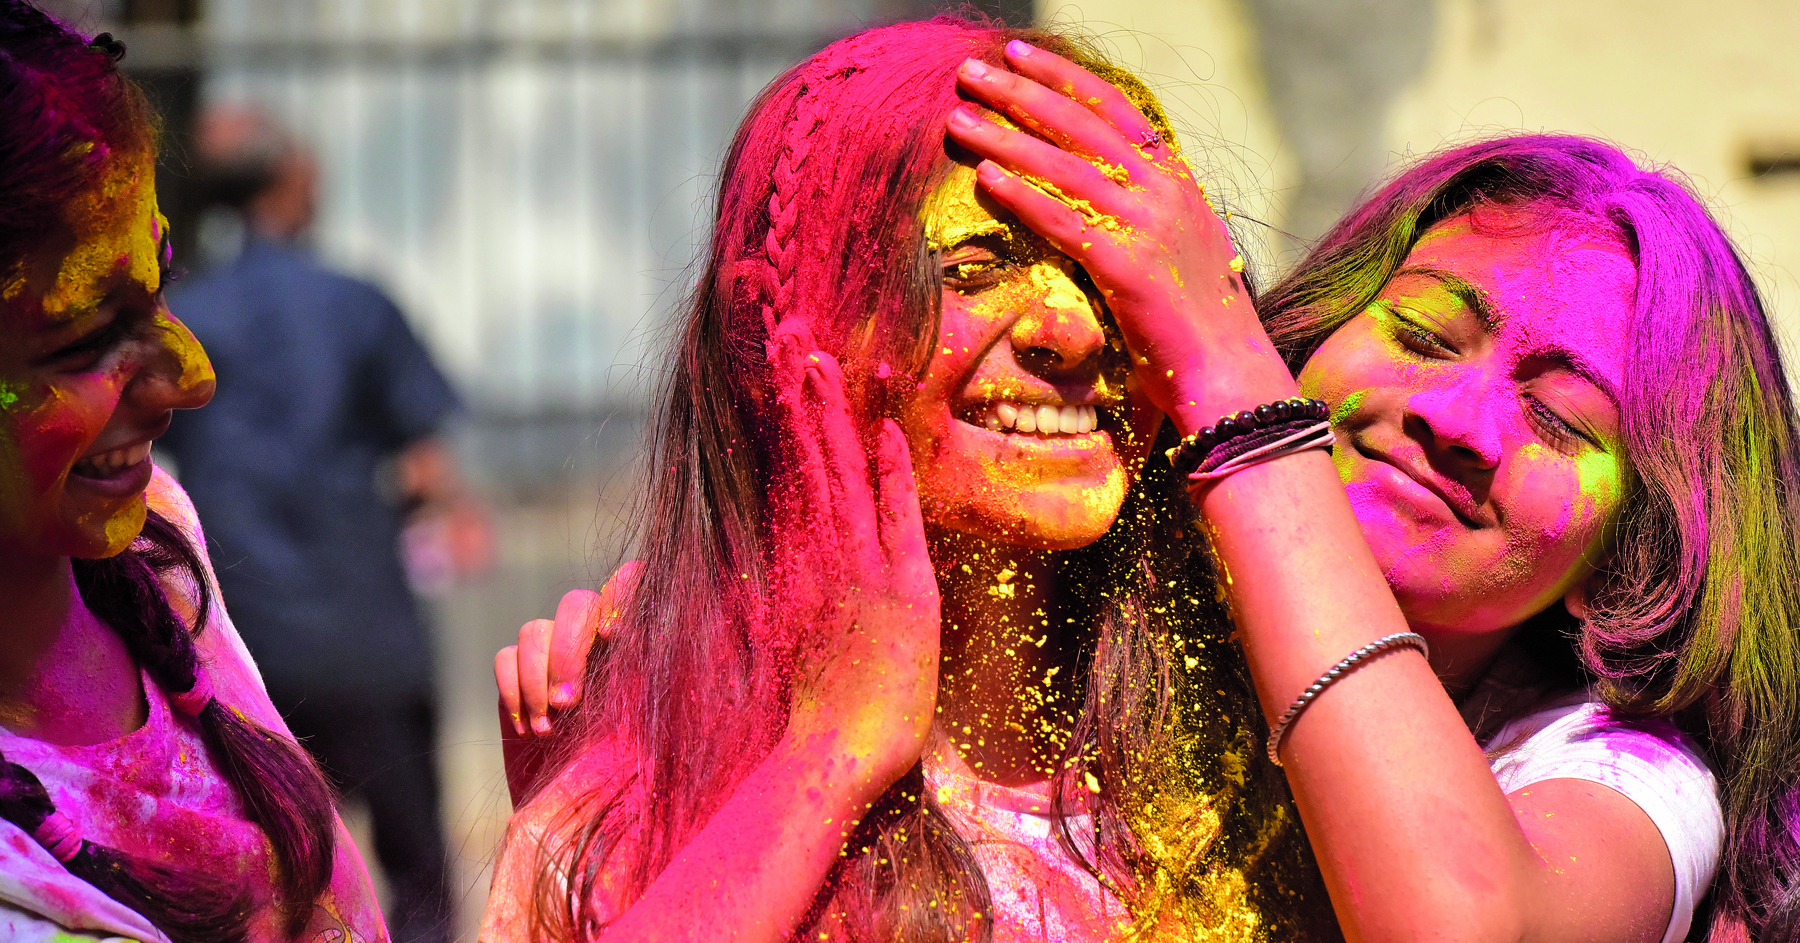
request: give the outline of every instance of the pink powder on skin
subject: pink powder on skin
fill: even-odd
[[[1618,407],[1608,392],[1622,385],[1637,274],[1630,258],[1614,241],[1571,219],[1540,226],[1518,211],[1490,208],[1440,224],[1422,239],[1374,304],[1328,339],[1300,374],[1304,394],[1355,405],[1336,418],[1341,440],[1335,459],[1366,536],[1411,621],[1471,632],[1507,628],[1551,604],[1584,578],[1603,549],[1603,524],[1618,507],[1630,478],[1621,443]]]

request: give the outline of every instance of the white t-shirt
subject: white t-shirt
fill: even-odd
[[[1675,878],[1674,905],[1662,943],[1679,943],[1686,938],[1696,906],[1711,884],[1724,844],[1724,822],[1714,774],[1699,746],[1668,721],[1615,718],[1606,707],[1584,694],[1562,699],[1506,723],[1486,745],[1504,747],[1490,762],[1503,791],[1509,794],[1534,783],[1557,779],[1577,779],[1605,785],[1634,802],[1647,814],[1663,836],[1673,863]]]
[[[926,783],[958,834],[967,842],[990,890],[994,943],[1039,943],[1043,941],[1096,941],[1117,938],[1130,922],[1129,913],[1115,895],[1064,851],[1056,836],[1056,824],[1047,781],[1021,787],[1002,786],[979,779],[962,761],[953,748],[943,747],[927,760],[924,769]],[[1068,820],[1071,831],[1087,856],[1092,857],[1093,816],[1081,813]]]

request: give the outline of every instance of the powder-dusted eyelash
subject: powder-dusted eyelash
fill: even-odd
[[[1550,427],[1553,432],[1559,436],[1576,440],[1599,448],[1598,443],[1574,425],[1555,413],[1549,406],[1533,395],[1527,394],[1522,397],[1526,400],[1528,409],[1542,422]]]
[[[112,320],[102,327],[51,354],[51,359],[58,360],[103,351],[112,346],[127,335],[128,328],[122,315],[115,315]]]
[[[1424,328],[1409,320],[1395,315],[1400,324],[1400,331],[1421,344],[1440,351],[1454,352],[1454,348],[1445,342],[1436,334]]]
[[[986,259],[958,262],[944,266],[944,281],[948,286],[960,291],[981,290],[999,283],[1014,267],[1011,262],[1001,259]],[[965,274],[958,271],[973,267],[978,271]]]

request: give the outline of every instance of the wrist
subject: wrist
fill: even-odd
[[[906,761],[899,751],[872,749],[852,742],[838,730],[807,733],[790,728],[771,752],[771,761],[783,764],[802,787],[815,792],[828,812],[840,818],[859,818],[917,759],[916,755]]]
[[[1165,407],[1170,419],[1184,437],[1240,411],[1300,396],[1297,383],[1271,349],[1266,356],[1209,357],[1203,364],[1165,377],[1168,382],[1169,400]]]

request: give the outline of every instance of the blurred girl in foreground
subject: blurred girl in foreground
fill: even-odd
[[[0,938],[37,940],[84,934],[151,941],[378,940],[386,936],[366,871],[337,821],[328,788],[309,758],[289,737],[214,592],[196,521],[185,495],[149,461],[150,443],[167,428],[173,409],[199,407],[215,385],[206,355],[161,301],[169,265],[167,229],[154,194],[155,124],[146,102],[115,65],[124,47],[104,35],[91,44],[20,0],[2,0],[0,9],[0,328],[0,704]]]

